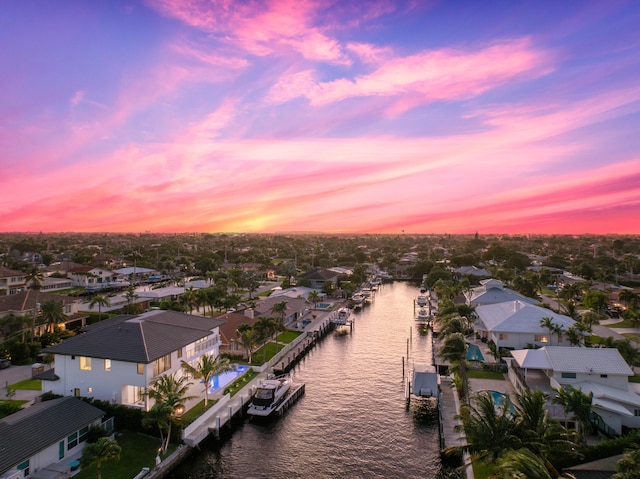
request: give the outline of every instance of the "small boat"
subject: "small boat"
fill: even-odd
[[[351,299],[353,306],[354,309],[358,309],[362,307],[364,302],[364,296],[360,293],[354,293]]]
[[[351,309],[344,307],[338,310],[337,319],[340,321],[346,321],[349,317],[351,313]]]
[[[286,398],[292,384],[292,378],[287,374],[279,376],[268,378],[262,381],[257,388],[246,413],[253,416],[266,417],[271,415]]]
[[[422,294],[420,295],[418,295],[416,299],[416,303],[421,307],[427,306],[429,304],[429,300],[427,296]]]
[[[428,322],[430,319],[430,314],[428,310],[426,308],[422,307],[418,311],[416,320],[422,322]]]

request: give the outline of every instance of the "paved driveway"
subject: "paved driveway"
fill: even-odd
[[[9,368],[0,370],[0,399],[6,399],[6,389],[7,385],[10,385],[22,380],[31,378],[31,365],[21,366],[12,365]],[[41,391],[37,391],[17,390],[13,399],[20,400],[25,400],[32,401],[41,394]]]

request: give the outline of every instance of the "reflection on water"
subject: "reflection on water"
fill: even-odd
[[[330,334],[313,348],[292,372],[297,382],[306,382],[306,394],[280,419],[266,424],[247,421],[237,427],[230,437],[220,442],[212,439],[201,445],[201,451],[172,474],[173,479],[236,478],[376,478],[431,478],[444,477],[439,457],[439,437],[437,420],[428,420],[429,411],[425,409],[416,414],[412,408],[407,408],[404,392],[403,369],[408,375],[414,363],[431,364],[430,335],[420,334],[416,327],[413,309],[413,301],[418,287],[401,281],[381,286],[372,302],[361,311],[353,314],[353,331],[344,335]]]

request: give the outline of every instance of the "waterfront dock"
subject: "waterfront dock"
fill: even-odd
[[[446,376],[441,376],[440,381],[440,397],[439,404],[440,426],[440,441],[441,449],[463,445],[466,441],[464,432],[456,432],[456,426],[461,426],[461,421],[455,417],[459,414],[459,401],[455,390],[452,386],[451,379]]]
[[[296,386],[295,386],[283,402],[284,403],[280,404],[276,410],[276,415],[281,416],[304,394],[305,390],[305,384],[301,384]]]

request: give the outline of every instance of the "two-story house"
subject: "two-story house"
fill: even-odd
[[[67,272],[67,278],[71,279],[74,286],[78,286],[83,287],[89,290],[99,290],[108,287],[115,279],[115,274],[111,271],[100,268],[97,268],[89,266],[80,266],[69,269]]]
[[[555,396],[555,391],[565,386],[571,386],[580,390],[587,394],[593,393],[592,412],[601,417],[605,424],[620,434],[623,426],[634,428],[640,428],[640,395],[630,389],[628,379],[634,374],[616,348],[595,348],[547,346],[539,349],[527,349],[511,351],[512,358],[506,359],[508,364],[508,375],[516,390],[522,391],[526,388],[540,389],[551,396]],[[562,420],[567,418],[561,406],[548,405],[552,417]]]
[[[27,289],[25,273],[21,271],[12,270],[4,267],[0,267],[0,296],[11,295],[19,293]]]
[[[44,350],[44,353],[54,354],[55,376],[42,382],[42,391],[58,394],[90,397],[115,403],[149,410],[154,403],[145,394],[149,385],[159,376],[173,374],[180,378],[184,373],[181,364],[183,360],[194,366],[203,354],[218,356],[221,342],[219,331],[222,320],[172,311],[154,310],[138,315],[124,315],[102,321],[86,328],[85,332]]]

